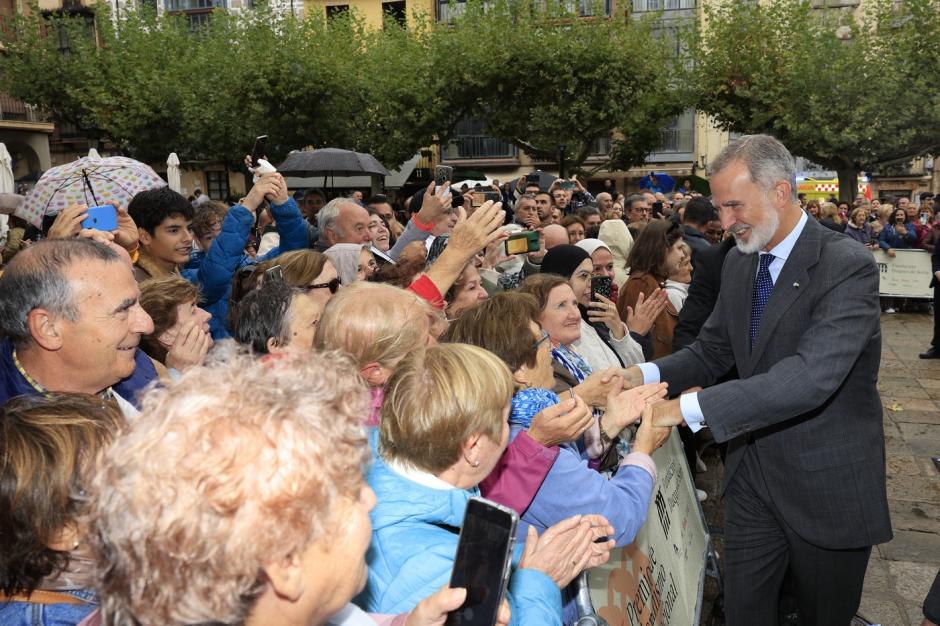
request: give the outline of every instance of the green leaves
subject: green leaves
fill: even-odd
[[[793,152],[838,171],[871,169],[881,162],[911,158],[940,147],[940,118],[934,82],[940,71],[937,55],[930,48],[931,35],[940,34],[940,4],[935,0],[906,0],[903,4],[884,0],[869,0],[857,11],[814,10],[808,1],[743,3],[728,0],[706,7],[705,27],[694,41],[696,76],[694,84],[699,108],[710,114],[725,128],[746,133],[769,132],[781,138]]]

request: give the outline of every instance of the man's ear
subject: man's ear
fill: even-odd
[[[139,241],[140,245],[144,246],[148,246],[152,243],[153,237],[147,230],[141,227],[138,227]]]
[[[274,592],[279,596],[293,602],[297,601],[304,592],[304,583],[302,566],[300,556],[294,553],[263,565],[263,569]]]
[[[33,340],[42,348],[49,351],[55,351],[61,349],[63,342],[62,329],[62,320],[45,309],[40,308],[36,308],[27,313],[27,323],[30,334]]]
[[[266,346],[269,353],[274,354],[281,352],[281,348],[280,343],[278,339],[274,337],[269,337],[266,342]]]
[[[789,205],[792,197],[792,187],[790,183],[786,181],[780,180],[774,186],[771,191],[772,203],[775,208],[783,208]]]
[[[371,362],[360,368],[360,375],[372,386],[379,386],[383,385],[387,382],[388,376],[383,367],[377,362]]]

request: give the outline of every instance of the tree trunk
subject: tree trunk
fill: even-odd
[[[839,200],[849,202],[850,207],[858,192],[858,177],[856,169],[841,168],[837,170],[839,186]]]

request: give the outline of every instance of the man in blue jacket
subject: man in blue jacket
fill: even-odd
[[[280,246],[256,261],[275,257],[283,252],[307,247],[307,230],[300,210],[288,193],[286,183],[280,174],[273,173],[261,176],[240,204],[231,208],[222,224],[220,232],[197,267],[184,266],[189,260],[192,247],[192,208],[183,196],[167,188],[159,188],[138,193],[129,204],[128,210],[138,227],[141,245],[134,276],[140,281],[152,277],[176,273],[200,287],[203,308],[212,314],[210,329],[213,340],[230,336],[226,323],[231,282],[238,269],[254,261],[245,252],[257,209],[267,199],[280,236]]]

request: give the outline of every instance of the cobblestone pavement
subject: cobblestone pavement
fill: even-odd
[[[920,360],[917,355],[929,347],[933,323],[932,316],[926,314],[900,313],[882,316],[883,347],[879,386],[883,402],[887,460],[887,487],[894,537],[892,541],[875,547],[869,564],[859,613],[873,623],[885,626],[920,626],[923,617],[922,602],[940,566],[940,474],[931,459],[940,455],[940,360]],[[703,456],[709,470],[697,479],[698,486],[708,492],[708,500],[702,504],[706,517],[713,531],[716,548],[721,555],[722,504],[719,498],[721,463],[716,451],[710,447]],[[707,624],[716,587],[710,581],[706,586],[706,600],[702,624]]]

